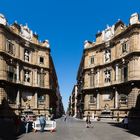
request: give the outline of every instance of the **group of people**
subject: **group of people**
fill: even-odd
[[[94,126],[91,126],[90,112],[88,112],[86,116],[86,128],[89,128]],[[123,127],[127,129],[128,127],[128,118],[129,117],[125,116],[122,122],[123,123]],[[117,117],[117,121],[119,121],[119,118],[118,120],[119,116],[118,114]]]

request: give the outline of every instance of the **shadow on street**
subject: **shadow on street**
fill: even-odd
[[[137,136],[140,136],[140,122],[136,124],[132,122],[131,122],[128,124],[128,128],[124,128],[124,127],[123,123],[108,123],[111,125],[115,127],[117,127],[125,129],[126,132],[133,134]]]

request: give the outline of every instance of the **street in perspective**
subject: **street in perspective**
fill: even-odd
[[[0,140],[91,140],[140,140],[140,14],[140,2],[134,2],[134,4],[126,5],[126,0],[118,2],[112,5],[112,1],[101,6],[99,1],[95,2],[91,0],[84,0],[79,2],[72,0],[69,2],[52,0],[49,2],[35,2],[33,1],[23,2],[27,5],[22,7],[23,3],[18,1],[15,8],[12,2],[6,3],[5,1],[1,2],[0,6],[4,10],[0,11]],[[129,10],[124,11],[124,7]],[[112,12],[108,11],[112,7]]]
[[[57,127],[56,132],[46,132],[42,133],[38,132],[33,132],[26,134],[21,135],[19,138],[19,140],[28,140],[32,139],[37,140],[41,139],[43,140],[47,139],[48,140],[70,140],[92,140],[90,139],[99,140],[120,140],[118,139],[125,140],[139,140],[139,137],[128,130],[123,128],[121,125],[121,124],[102,122],[92,122],[90,128],[86,128],[86,123],[87,122],[76,119],[70,117],[69,116],[65,122],[63,117],[56,121],[57,123]]]

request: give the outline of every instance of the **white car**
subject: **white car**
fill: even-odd
[[[56,122],[55,121],[47,120],[46,119],[46,124],[44,130],[49,131],[55,131],[56,129]],[[40,122],[38,118],[35,122],[34,120],[32,126],[35,131],[37,130],[37,131],[41,130]]]

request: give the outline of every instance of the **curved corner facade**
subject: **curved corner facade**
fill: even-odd
[[[87,112],[91,112],[92,116],[95,117],[99,117],[102,111],[111,111],[114,118],[119,114],[120,117],[124,117],[126,115],[132,115],[130,110],[136,109],[133,113],[133,117],[136,117],[136,114],[140,113],[139,99],[140,95],[140,70],[139,72],[140,66],[140,23],[138,18],[138,14],[133,14],[130,18],[130,23],[127,27],[120,19],[116,24],[111,27],[108,26],[105,30],[101,32],[96,35],[96,42],[85,41],[83,54],[79,68],[77,76],[77,84],[78,90],[77,97],[78,101],[77,110],[78,116],[86,116]]]
[[[16,23],[10,26],[3,22],[4,17],[0,17],[0,105],[6,104],[17,114],[21,114],[23,110],[28,109],[32,109],[35,114],[44,114],[49,115],[50,111],[56,114],[57,104],[58,100],[61,100],[57,78],[54,67],[50,52],[49,44],[48,40],[41,42],[38,41],[38,35],[30,30],[27,25],[25,26],[19,25]],[[10,115],[5,112],[3,115],[5,116]]]

